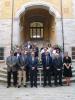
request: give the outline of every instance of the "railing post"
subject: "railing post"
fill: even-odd
[[[63,11],[62,0],[60,0],[61,13],[61,21],[62,33],[62,40],[63,44],[62,42],[63,48],[63,54],[64,52],[64,29],[63,25],[64,27],[63,22]]]
[[[14,11],[14,0],[12,0],[12,16],[10,17],[12,17],[11,21],[12,19],[11,24],[11,50],[13,50],[13,23]]]

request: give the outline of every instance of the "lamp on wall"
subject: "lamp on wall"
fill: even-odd
[[[62,0],[60,0],[61,13],[61,22],[62,34],[62,40],[63,44],[62,42],[63,48],[63,54],[64,52],[64,33],[63,20],[63,11],[62,2],[63,4]]]
[[[13,22],[14,10],[14,0],[12,0],[12,5],[11,18],[11,50],[13,50]]]

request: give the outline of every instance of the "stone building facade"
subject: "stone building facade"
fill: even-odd
[[[74,59],[73,60],[74,62],[75,54],[75,0],[37,0],[36,2],[36,0],[0,0],[0,46],[1,50],[0,50],[2,53],[2,49],[4,52],[4,56],[3,60],[0,60],[1,63],[5,62],[6,57],[8,56],[11,48],[11,39],[12,37],[13,46],[18,44],[19,45],[29,40],[33,42],[38,42],[38,44],[44,42],[42,41],[50,42],[52,45],[57,44],[61,46],[63,46],[63,35],[64,37],[64,51],[68,51],[70,56]],[[13,7],[13,9],[13,27],[12,26],[12,8]],[[62,31],[62,17],[63,19],[63,34]],[[10,35],[12,34],[12,28],[13,28],[13,34],[14,35]],[[12,1],[13,2],[14,1],[14,2],[13,6],[12,5]],[[62,5],[61,6],[61,1],[62,1]],[[36,33],[34,36],[33,34],[35,33]],[[39,35],[35,36],[37,34],[38,34]],[[35,32],[36,31],[37,31],[39,32]],[[61,12],[62,10],[62,14]],[[1,56],[2,54],[0,55]]]

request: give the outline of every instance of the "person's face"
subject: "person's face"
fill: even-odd
[[[38,44],[34,43],[34,47],[38,46],[36,45]]]
[[[24,54],[27,55],[27,51],[25,51]]]
[[[18,54],[20,51],[20,49],[18,47],[17,50]]]
[[[26,51],[22,50],[21,54],[24,54],[25,52]]]
[[[28,41],[28,44],[30,44],[30,41]]]
[[[64,56],[67,57],[68,56],[68,52],[64,53]]]
[[[32,52],[31,55],[34,56],[34,52]]]
[[[46,55],[50,54],[48,53],[50,52],[46,51]]]
[[[47,48],[44,48],[44,52],[46,53],[47,52]]]
[[[10,55],[14,55],[14,52],[12,51],[10,51]]]
[[[58,50],[55,51],[59,54],[61,52]]]
[[[51,44],[48,44],[48,47],[51,47]]]
[[[57,59],[59,56],[59,54],[56,54]]]

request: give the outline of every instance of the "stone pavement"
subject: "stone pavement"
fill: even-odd
[[[45,88],[41,87],[35,88],[36,87],[32,88],[29,87],[25,88],[23,87],[19,88],[10,87],[12,88],[6,88],[6,86],[2,85],[0,85],[0,100],[75,100],[75,83],[72,83],[71,86],[67,86],[57,87],[49,87]]]

